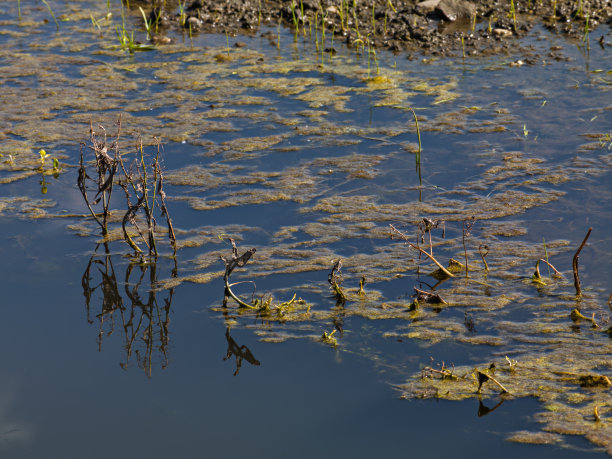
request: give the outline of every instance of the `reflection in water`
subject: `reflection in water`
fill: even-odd
[[[125,343],[126,359],[120,365],[123,369],[127,369],[131,356],[135,354],[138,367],[142,368],[147,376],[151,378],[154,358],[158,358],[162,369],[168,365],[167,348],[169,337],[170,312],[174,289],[156,290],[155,285],[158,280],[158,268],[156,262],[131,261],[126,267],[123,281],[118,280],[107,244],[104,244],[104,255],[97,255],[98,245],[82,276],[82,284],[87,312],[88,323],[95,323],[91,318],[92,296],[97,289],[103,295],[99,313],[95,315],[99,323],[98,348],[101,352],[103,337],[112,335],[115,330],[115,322],[118,316],[119,328],[124,337]],[[172,277],[177,277],[177,268],[175,259]],[[157,299],[162,295],[166,295],[161,302]],[[98,283],[93,283],[96,278]]]
[[[482,399],[483,398],[479,397],[479,406],[477,415],[480,417],[484,416],[494,411],[503,404],[504,400],[505,399],[501,399],[493,408],[489,408],[483,404]]]
[[[236,342],[230,335],[230,330],[228,327],[226,330],[225,336],[228,344],[227,353],[223,360],[227,360],[234,355],[236,359],[236,371],[234,372],[234,376],[237,376],[240,370],[242,363],[243,359],[246,359],[247,362],[255,366],[259,366],[260,362],[255,358],[249,349],[245,346],[239,346]]]

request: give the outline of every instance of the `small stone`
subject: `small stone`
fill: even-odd
[[[464,0],[441,0],[435,10],[440,13],[444,19],[452,22],[458,19],[468,19],[473,17],[476,11],[474,4],[471,3]]]
[[[198,29],[202,27],[203,23],[199,18],[195,17],[192,16],[187,19],[186,24],[187,28],[196,29]]]
[[[512,31],[510,30],[500,28],[496,28],[494,29],[493,30],[493,34],[500,37],[508,37],[513,35]]]

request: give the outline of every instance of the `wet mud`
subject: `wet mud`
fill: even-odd
[[[489,0],[439,0],[413,1],[387,0],[370,1],[260,0],[236,1],[194,0],[176,14],[176,8],[149,6],[149,20],[161,26],[162,35],[165,29],[183,28],[192,33],[226,33],[232,36],[243,34],[257,34],[261,26],[287,26],[294,30],[296,38],[310,36],[325,29],[329,41],[321,45],[331,53],[335,42],[357,47],[387,49],[396,52],[420,52],[433,55],[489,55],[509,52],[518,46],[516,39],[526,34],[537,24],[543,24],[546,28],[575,40],[581,40],[601,24],[609,26],[597,29],[595,39],[604,47],[612,44],[605,36],[612,19],[612,5],[604,0],[577,1],[565,0],[529,0],[524,2]]]

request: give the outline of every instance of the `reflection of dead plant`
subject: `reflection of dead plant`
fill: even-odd
[[[478,418],[486,415],[494,411],[503,404],[505,400],[501,399],[493,408],[490,408],[483,404],[482,398],[479,394],[479,406],[477,414]]]
[[[157,140],[157,152],[151,164],[146,164],[142,139],[138,139],[137,150],[140,156],[127,170],[119,149],[119,140],[121,129],[121,116],[117,122],[117,132],[113,141],[109,143],[104,126],[99,126],[104,133],[102,139],[94,130],[90,121],[90,139],[92,145],[88,147],[95,152],[95,173],[98,178],[92,178],[87,172],[83,151],[83,143],[81,147],[80,164],[77,185],[93,218],[101,227],[103,236],[108,235],[108,220],[110,213],[110,204],[116,173],[120,167],[124,175],[116,182],[126,191],[127,209],[122,220],[122,228],[125,241],[139,254],[143,251],[135,244],[126,227],[128,222],[135,228],[148,249],[149,256],[157,256],[158,252],[155,238],[156,224],[154,213],[156,205],[161,211],[162,215],[166,218],[169,240],[176,255],[176,241],[172,224],[165,201],[165,193],[163,189],[163,176],[160,165],[160,144]],[[137,217],[139,213],[143,215],[146,229],[142,230],[138,223]],[[96,193],[93,200],[89,199],[88,190],[91,186],[87,182],[93,182],[93,189]],[[97,205],[101,205],[101,213],[96,213],[92,208]],[[109,150],[114,152],[113,158],[109,154]],[[131,192],[136,202],[132,203]]]
[[[259,366],[260,362],[255,358],[251,352],[245,345],[239,346],[236,342],[230,335],[230,330],[228,327],[226,330],[225,336],[228,344],[227,353],[223,360],[227,360],[234,355],[236,359],[236,370],[233,375],[237,376],[240,370],[242,363],[243,359],[246,359],[247,362],[255,366]]]
[[[137,365],[144,370],[147,376],[151,377],[155,350],[157,349],[161,358],[161,367],[165,368],[168,363],[167,348],[169,337],[170,312],[174,289],[168,289],[162,305],[158,300],[159,291],[155,290],[158,274],[156,263],[140,263],[130,262],[126,269],[124,281],[118,280],[113,266],[111,255],[106,243],[105,253],[101,256],[94,254],[90,259],[81,281],[86,304],[88,323],[94,323],[90,316],[92,297],[97,289],[102,295],[102,303],[100,311],[95,317],[99,320],[98,346],[100,351],[104,335],[109,336],[115,332],[115,315],[120,316],[120,328],[123,332],[125,340],[126,361],[120,365],[126,370],[132,354],[136,355]],[[92,285],[93,279],[100,276],[98,284]],[[176,263],[171,276],[176,277]],[[139,273],[136,280],[131,279],[135,273]],[[119,292],[122,287],[124,291],[124,296]],[[92,267],[97,267],[97,271],[92,271]]]

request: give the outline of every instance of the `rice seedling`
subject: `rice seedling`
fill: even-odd
[[[587,47],[587,49],[590,49],[589,32],[589,14],[588,11],[585,17],[585,25],[584,30],[583,43],[585,43]]]
[[[353,16],[355,31],[356,35],[358,39],[361,37],[358,26],[359,22],[357,16],[357,0],[353,0]]]
[[[187,18],[185,11],[186,0],[180,0],[178,1],[179,13],[179,22],[184,28]]]
[[[372,17],[371,19],[372,23],[372,27],[373,31],[376,31],[376,27],[375,12],[375,2],[373,2],[372,5]]]
[[[53,19],[54,23],[55,21],[56,29],[59,30],[59,25],[55,15],[50,5],[46,0],[42,0],[43,4],[44,3]]]
[[[17,0],[18,12],[18,18],[20,22],[22,18],[21,12],[21,8],[20,6],[21,0]]]
[[[415,124],[418,142],[418,149],[415,156],[416,160],[416,166],[418,172],[419,170],[420,173],[421,157],[422,148],[420,132],[417,115],[416,114],[413,108],[409,107],[408,109],[412,112]]]
[[[516,10],[514,2],[514,0],[510,0],[510,11],[508,16],[512,19],[513,23],[513,28],[515,32],[517,31],[516,16]]]
[[[348,29],[348,19],[349,11],[348,0],[342,0],[341,3],[339,11],[338,9],[338,14],[340,18],[340,25],[343,32],[347,31]]]
[[[321,60],[323,63],[324,55],[326,38],[325,34],[325,30],[326,26],[325,27],[326,16],[322,12],[321,17]]]
[[[465,49],[464,38],[463,35],[460,39],[462,47],[462,58],[465,59]]]
[[[295,10],[296,7],[295,0],[292,0],[291,3],[291,11],[293,23],[295,30],[296,36],[299,30],[299,25]]]
[[[333,49],[334,42],[335,28],[335,24],[334,27],[332,29],[331,39],[331,43],[329,51],[329,56],[330,62],[332,61],[334,53],[334,47]]]
[[[145,28],[147,32],[147,39],[150,39],[152,36],[152,31],[153,21],[149,20],[146,15],[142,7],[139,6],[139,9],[143,17]]]
[[[147,44],[142,44],[137,42],[134,38],[134,32],[127,32],[125,21],[125,15],[123,7],[121,11],[122,20],[121,27],[115,26],[117,36],[121,49],[125,50],[131,53],[138,51],[151,50],[155,49],[153,45]]]
[[[99,31],[101,31],[101,27],[99,23],[94,17],[91,13],[90,15],[91,21],[92,22],[92,26],[96,27]]]
[[[582,0],[579,0],[578,3],[577,9],[574,17],[582,19],[584,16],[583,8],[583,4]]]
[[[370,40],[368,40],[368,81],[370,78],[370,66],[371,56],[373,55],[375,66],[376,64],[376,75],[380,74],[379,64],[378,63],[376,50],[373,47]]]
[[[261,4],[261,0],[258,0],[258,20],[257,25],[258,27],[261,25],[262,15]]]

